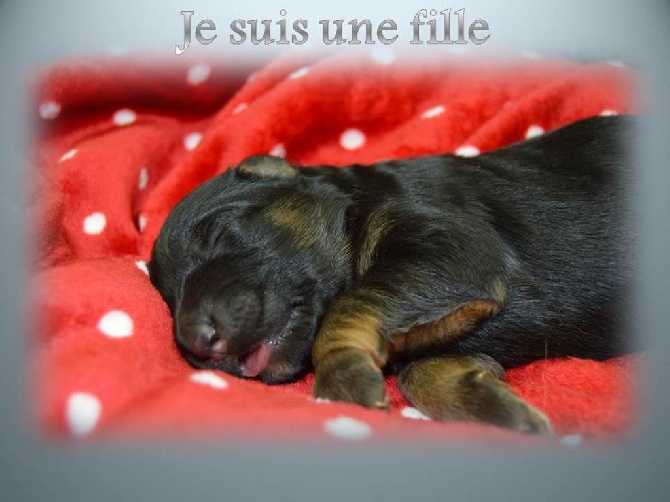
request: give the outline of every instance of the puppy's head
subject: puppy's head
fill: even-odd
[[[219,369],[238,376],[257,377],[269,384],[293,380],[309,367],[312,346],[318,325],[330,301],[350,280],[350,257],[344,233],[344,217],[347,201],[339,191],[316,176],[301,175],[301,171],[281,159],[265,156],[254,156],[197,188],[183,199],[168,216],[154,245],[149,267],[151,280],[171,309],[176,343],[188,361],[196,367]]]

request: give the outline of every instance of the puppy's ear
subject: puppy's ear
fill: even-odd
[[[266,155],[253,155],[244,160],[238,167],[239,172],[266,178],[295,178],[299,172],[282,158]]]

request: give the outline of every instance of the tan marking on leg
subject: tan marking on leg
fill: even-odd
[[[544,414],[518,397],[498,376],[503,373],[499,364],[488,356],[472,356],[435,358],[411,363],[400,373],[398,382],[402,392],[409,401],[424,414],[436,420],[472,420],[500,426],[523,432],[547,435],[553,434],[550,422]]]
[[[398,382],[402,392],[414,406],[429,417],[439,420],[465,420],[474,419],[473,413],[468,410],[468,397],[462,382],[463,377],[470,371],[474,371],[473,377],[479,380],[483,379],[484,371],[470,358],[461,358],[451,357],[429,359],[412,363],[400,373]]]
[[[327,357],[322,358],[315,370],[315,378],[313,391],[316,396],[337,401],[349,402],[372,408],[388,409],[389,401],[385,391],[384,380],[382,372],[367,352],[353,348],[346,348],[329,353]]]
[[[313,349],[313,361],[315,366],[331,354],[338,351],[351,348],[360,350],[368,354],[380,369],[386,364],[388,353],[386,340],[382,339],[379,334],[379,329],[381,322],[379,315],[370,310],[362,312],[352,312],[340,306],[334,308],[326,317],[317,335]]]
[[[316,338],[312,354],[315,371],[314,395],[338,401],[350,402],[373,408],[388,408],[388,401],[384,387],[384,381],[381,369],[387,362],[388,354],[387,343],[379,334],[381,319],[379,314],[369,305],[357,305],[352,298],[342,297],[335,304],[324,320]]]
[[[487,319],[498,313],[501,307],[497,302],[489,300],[477,300],[463,305],[445,316],[433,322],[413,327],[406,332],[399,333],[393,337],[392,346],[393,351],[397,353],[410,350],[414,350],[428,347],[432,345],[451,342],[470,332]]]

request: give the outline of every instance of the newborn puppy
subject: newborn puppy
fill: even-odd
[[[631,235],[623,180],[632,169],[626,145],[634,119],[618,116],[586,119],[542,136],[472,158],[441,155],[338,168],[329,166],[297,167],[275,157],[253,156],[199,187],[183,199],[168,216],[153,249],[149,276],[171,309],[176,343],[190,364],[274,384],[294,380],[313,367],[316,373],[314,393],[319,397],[379,408],[388,407],[382,372],[398,372],[401,391],[415,407],[433,419],[476,420],[532,433],[551,434],[548,418],[519,398],[504,382],[504,369],[544,358],[562,356],[603,359],[628,350],[623,328],[630,268],[628,248]]]

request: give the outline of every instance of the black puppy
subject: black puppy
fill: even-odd
[[[627,350],[623,327],[630,267],[629,248],[631,234],[624,180],[631,167],[627,145],[634,119],[620,116],[585,119],[546,135],[472,158],[443,155],[344,167],[297,167],[275,157],[254,156],[194,190],[175,207],[163,225],[149,265],[151,278],[172,311],[176,342],[188,361],[198,367],[219,369],[238,376],[257,377],[270,384],[294,380],[314,364],[316,396],[373,407],[388,407],[381,370],[398,372],[401,391],[418,409],[432,418],[478,420],[528,432],[551,433],[547,417],[518,398],[503,381],[505,368],[544,358],[570,355],[601,360]]]

